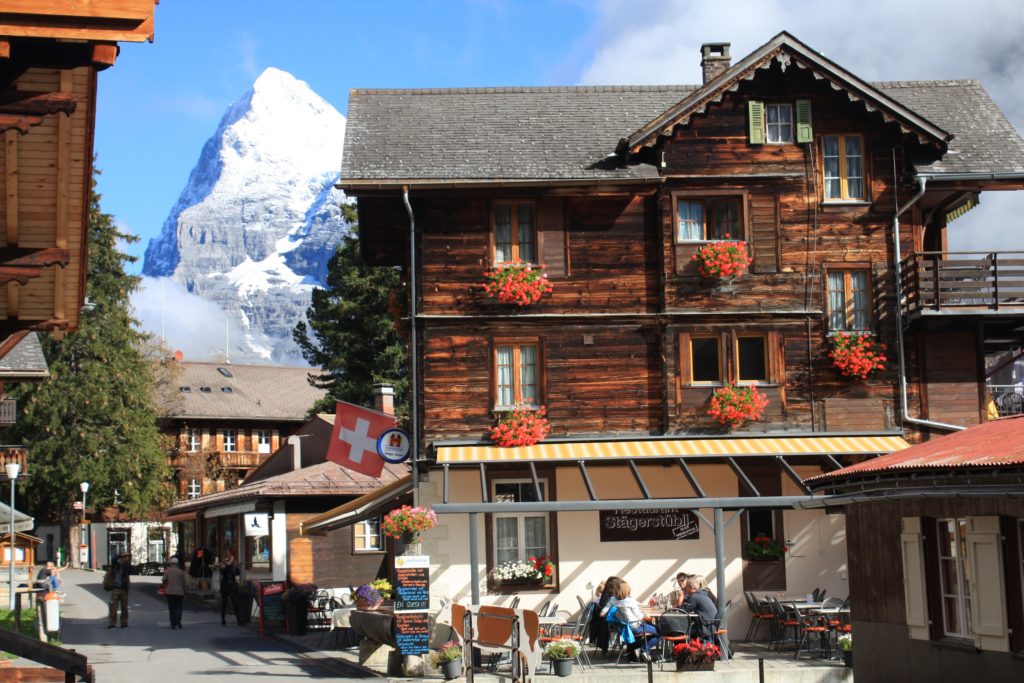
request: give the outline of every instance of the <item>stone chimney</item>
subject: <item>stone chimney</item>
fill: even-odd
[[[291,446],[292,450],[293,463],[292,466],[293,472],[302,469],[301,436],[299,435],[292,435],[287,438],[287,443]]]
[[[391,385],[385,384],[373,384],[374,407],[378,411],[390,415],[394,415],[394,389]]]
[[[730,43],[724,42],[719,43],[704,43],[701,47],[701,51],[702,57],[701,64],[703,76],[703,83],[706,84],[720,75],[731,67],[730,47]]]

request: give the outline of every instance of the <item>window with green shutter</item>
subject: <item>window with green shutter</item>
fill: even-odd
[[[764,103],[759,101],[748,101],[749,123],[749,136],[751,144],[765,144],[765,110]]]
[[[796,139],[797,143],[807,143],[812,142],[813,138],[812,117],[811,100],[796,100]]]

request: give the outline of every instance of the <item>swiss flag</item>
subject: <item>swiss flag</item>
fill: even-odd
[[[361,407],[347,402],[337,401],[334,426],[327,454],[327,459],[344,467],[378,479],[385,463],[376,451],[376,442],[381,433],[397,425],[394,416]]]

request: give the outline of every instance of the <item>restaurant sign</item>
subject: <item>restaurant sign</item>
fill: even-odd
[[[691,511],[683,509],[623,509],[621,510],[603,510],[599,512],[600,524],[600,542],[668,540],[699,540],[699,522],[697,516]]]

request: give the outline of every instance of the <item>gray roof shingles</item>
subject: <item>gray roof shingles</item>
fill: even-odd
[[[0,359],[0,378],[28,378],[32,379],[45,378],[49,376],[49,369],[37,333],[30,332],[10,351]]]
[[[602,86],[403,90],[355,90],[351,91],[342,170],[342,185],[349,181],[435,180],[460,182],[550,180],[632,180],[658,177],[657,169],[649,165],[624,166],[605,162],[620,141],[693,92],[698,86],[670,85],[662,86]],[[976,80],[875,83],[878,89],[956,136],[943,159],[919,170],[931,173],[991,173],[1024,172],[1024,141]]]

